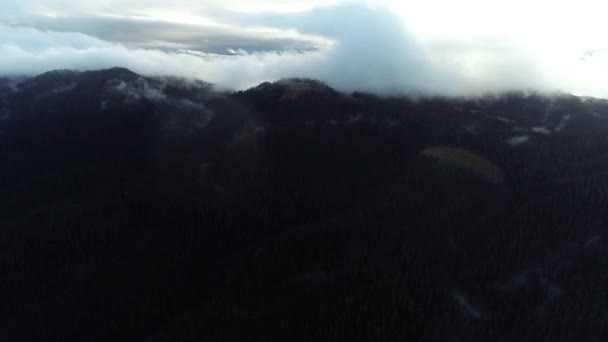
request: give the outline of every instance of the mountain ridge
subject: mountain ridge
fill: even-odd
[[[96,341],[117,340],[263,340],[318,341],[386,339],[496,341],[538,341],[539,331],[549,341],[602,336],[606,331],[604,320],[608,232],[608,101],[562,94],[544,95],[528,91],[469,98],[383,96],[361,93],[342,94],[315,80],[297,78],[263,84],[244,91],[223,91],[206,82],[172,77],[144,77],[122,68],[85,72],[58,71],[20,80],[0,79],[0,256],[0,300],[0,335],[7,339]]]

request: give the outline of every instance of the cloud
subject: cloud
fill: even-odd
[[[267,81],[296,76],[317,78],[342,91],[360,90],[381,93],[425,93],[455,95],[467,95],[516,89],[561,90],[587,95],[608,97],[608,88],[602,70],[608,70],[608,54],[600,50],[584,57],[558,50],[541,49],[503,36],[426,37],[407,27],[401,16],[380,6],[370,6],[355,2],[312,8],[304,11],[241,13],[222,11],[218,1],[208,3],[210,7],[219,6],[214,11],[195,11],[192,17],[167,17],[163,21],[154,16],[138,16],[144,12],[149,14],[155,11],[137,11],[137,4],[143,4],[144,0],[138,0],[123,8],[120,15],[94,15],[95,11],[100,11],[101,2],[83,4],[81,9],[70,8],[72,16],[14,16],[0,21],[5,23],[0,29],[0,74],[33,74],[59,68],[82,69],[86,70],[122,66],[147,75],[173,74],[178,76],[197,77],[224,87],[242,89]],[[26,1],[19,11],[39,5],[39,1]],[[181,3],[196,9],[196,1]],[[149,8],[161,3],[145,0]],[[301,2],[294,1],[289,4],[301,6]],[[47,8],[53,8],[54,2],[48,2]],[[262,9],[265,2],[255,2]],[[265,6],[277,4],[271,0]]]
[[[121,44],[108,42],[78,33],[45,32],[29,28],[20,28],[0,27],[0,53],[3,57],[0,61],[0,74],[11,75],[35,74],[56,69],[73,69],[88,70],[123,66],[147,75],[171,75],[201,78],[225,87],[238,88],[245,88],[266,80],[271,80],[285,76],[294,71],[316,63],[323,58],[323,54],[319,52],[304,53],[286,52],[255,53],[247,55],[224,56],[213,54],[194,53],[186,50],[172,51],[168,52],[157,49],[131,49]]]
[[[10,23],[12,27],[28,27],[43,31],[62,32],[77,32],[111,42],[119,43],[132,48],[156,48],[164,50],[180,49],[189,49],[221,54],[225,53],[228,49],[241,48],[250,51],[307,50],[312,50],[331,44],[330,40],[321,36],[300,33],[294,30],[282,29],[260,26],[245,26],[220,24],[201,17],[190,18],[193,23],[162,21],[152,18],[134,18],[114,16],[110,17],[77,17],[55,18],[43,16],[30,16],[19,18],[13,18]],[[200,18],[200,22],[195,21]]]
[[[309,50],[288,49],[247,53],[238,45],[227,48],[226,52],[237,51],[241,53],[224,56],[189,48],[155,49],[129,48],[125,44],[113,43],[80,33],[50,32],[30,28],[12,27],[0,27],[0,51],[5,57],[0,63],[0,73],[8,74],[37,73],[57,68],[95,69],[116,66],[124,66],[145,74],[160,74],[164,73],[199,77],[224,87],[243,88],[252,86],[260,82],[294,76],[301,76],[322,79],[338,89],[346,91],[361,90],[380,92],[430,91],[435,87],[447,85],[446,77],[433,76],[435,71],[425,60],[424,54],[413,37],[409,36],[398,17],[385,10],[375,10],[362,6],[343,6],[328,8],[320,8],[300,15],[293,21],[302,23],[296,30],[304,37],[324,36],[327,42]],[[291,29],[270,22],[278,31]],[[348,18],[338,25],[332,26],[340,18]],[[184,47],[190,46],[189,41],[184,41]],[[260,27],[253,23],[244,26]]]
[[[59,16],[78,16],[95,14],[134,15],[140,16],[152,13],[197,13],[211,9],[226,8],[226,1],[222,0],[177,0],[168,2],[164,0],[91,0],[87,1],[65,0],[8,0],[0,3],[0,13],[11,15],[36,15]],[[344,0],[231,0],[228,5],[232,10],[239,11],[255,12],[271,10],[285,12],[302,11],[320,5],[336,3]]]

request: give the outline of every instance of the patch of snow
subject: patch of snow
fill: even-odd
[[[478,127],[473,124],[466,124],[460,127],[468,133],[473,135],[478,133]]]
[[[513,120],[498,116],[486,115],[487,118],[493,119],[497,121],[510,124],[514,122],[514,120]]]
[[[538,127],[534,127],[530,128],[530,131],[535,133],[544,134],[551,134],[551,129],[545,126],[536,126]]]
[[[483,316],[482,312],[479,308],[472,304],[470,299],[465,295],[459,292],[454,292],[452,295],[453,298],[457,303],[463,309],[464,313],[471,317],[475,319],[481,319]]]
[[[510,138],[506,140],[506,143],[512,146],[518,146],[528,142],[530,137],[527,135],[518,135],[520,136],[515,136]]]

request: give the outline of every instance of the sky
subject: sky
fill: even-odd
[[[601,17],[608,9],[608,3],[590,0],[564,1],[427,0],[421,1],[367,0],[172,0],[0,0],[0,75],[35,74],[55,69],[74,69],[87,70],[121,66],[146,75],[173,75],[203,79],[224,88],[245,89],[259,83],[289,77],[310,77],[319,79],[342,91],[366,91],[384,94],[416,93],[450,95],[473,95],[510,90],[564,91],[580,95],[608,98],[608,40],[603,37],[608,31],[608,22]]]

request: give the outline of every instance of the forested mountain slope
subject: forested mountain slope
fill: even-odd
[[[0,79],[0,335],[8,340],[73,341],[143,340],[150,341],[595,341],[608,334],[608,101],[562,94],[510,93],[473,98],[412,98],[340,93],[314,80],[294,79],[262,84],[244,92],[220,91],[203,82],[169,77],[145,78],[123,68],[87,72],[55,71],[30,78]]]

